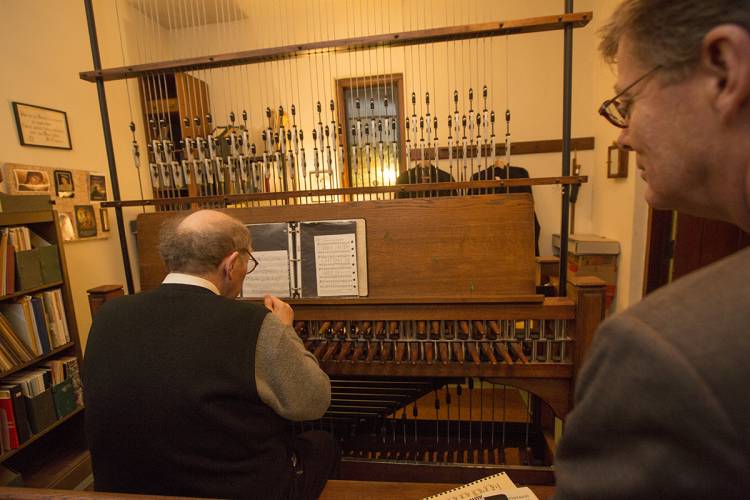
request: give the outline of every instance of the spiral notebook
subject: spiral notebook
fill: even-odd
[[[517,488],[505,472],[496,474],[438,494],[427,497],[422,500],[477,500],[501,498],[507,498],[508,500],[519,499],[537,500],[537,497],[527,488]]]

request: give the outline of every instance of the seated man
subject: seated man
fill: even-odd
[[[453,177],[448,173],[437,168],[425,160],[422,166],[418,165],[407,170],[400,174],[396,181],[396,184],[416,184],[446,182],[454,182]],[[396,196],[400,198],[428,197],[451,196],[457,196],[456,190],[441,190],[439,191],[407,192],[401,192]]]
[[[257,265],[251,254],[250,233],[240,221],[220,212],[204,210],[165,224],[160,237],[160,252],[169,273],[159,288],[107,302],[96,315],[88,339],[85,360],[86,431],[92,456],[95,488],[101,491],[232,498],[317,498],[338,463],[338,449],[330,435],[322,432],[308,432],[293,436],[291,421],[320,419],[330,404],[330,381],[292,329],[293,311],[284,301],[266,295],[265,307],[236,300],[246,275]]]

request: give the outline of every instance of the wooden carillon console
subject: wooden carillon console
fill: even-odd
[[[576,317],[576,299],[536,295],[532,204],[528,195],[489,195],[481,196],[410,199],[327,204],[224,209],[247,224],[309,220],[364,219],[366,230],[368,296],[364,297],[288,299],[295,309],[295,330],[332,380],[332,405],[322,420],[294,425],[298,430],[316,428],[332,431],[340,441],[344,455],[343,478],[457,482],[475,479],[499,469],[511,470],[515,481],[539,484],[550,483],[554,448],[554,417],[563,418],[570,409],[574,373],[581,354],[576,338],[588,338],[601,317],[602,288],[587,282],[588,301],[599,293],[600,305],[589,318]],[[138,216],[138,241],[143,289],[158,285],[165,273],[155,248],[161,222],[179,213],[157,212]]]
[[[478,2],[469,16],[465,2],[449,1],[439,14],[425,1],[375,8],[328,1],[309,8],[301,1],[268,12],[284,11],[290,29],[262,34],[256,28],[279,24],[259,8],[233,9],[229,18],[216,21],[217,33],[239,31],[244,35],[216,52],[201,27],[194,30],[194,43],[182,46],[183,16],[168,16],[169,59],[158,60],[150,50],[118,67],[81,72],[81,77],[102,87],[105,81],[137,78],[142,112],[130,112],[140,124],[131,123],[133,164],[150,182],[155,199],[121,200],[118,192],[101,206],[115,208],[129,293],[134,292],[122,209],[139,205],[156,211],[138,216],[137,240],[141,290],[157,287],[166,273],[157,252],[159,226],[178,209],[217,208],[249,224],[263,224],[268,233],[255,229],[254,249],[288,257],[288,294],[295,311],[295,330],[332,379],[333,397],[330,409],[320,421],[295,424],[296,429],[326,429],[337,436],[343,451],[342,478],[461,483],[506,469],[517,483],[551,484],[555,445],[555,416],[563,418],[572,406],[573,379],[603,313],[603,283],[566,281],[569,189],[587,180],[570,172],[570,152],[593,148],[593,138],[571,138],[572,34],[592,20],[592,12],[548,12],[531,18],[499,20],[498,15],[513,12],[499,2]],[[563,53],[562,136],[532,141],[512,141],[511,111],[536,116],[539,110],[517,105],[509,96],[509,37],[531,38],[548,31],[560,31]],[[569,297],[546,298],[536,291],[534,215],[531,186],[559,186],[562,200],[559,286]],[[356,234],[353,278],[342,274],[311,288],[305,250],[317,252],[318,241],[305,240],[303,228],[312,229],[351,227],[320,244],[327,245],[341,235]],[[560,177],[533,177],[515,161],[515,155],[561,152]],[[144,22],[125,31],[135,39],[150,39],[152,21],[159,22],[156,2],[138,2]],[[181,6],[199,26],[215,22],[189,5]],[[326,29],[309,36],[293,27],[309,23]],[[283,249],[263,247],[261,234],[272,234]],[[534,120],[521,120],[521,137],[535,133]],[[87,0],[92,41],[97,42],[91,1]],[[477,23],[442,26],[443,20],[477,19]],[[114,156],[110,147],[111,178],[117,190]],[[505,98],[492,84],[506,79]],[[248,290],[264,267],[262,259],[258,271],[248,277]],[[107,117],[105,92],[99,92],[102,115]],[[248,301],[268,290],[253,289],[247,293]],[[402,31],[392,31],[390,19],[399,19]],[[330,283],[344,283],[335,294]],[[329,20],[336,26],[328,37]]]

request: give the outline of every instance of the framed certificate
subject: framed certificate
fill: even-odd
[[[66,112],[18,102],[12,102],[19,139],[21,145],[71,150],[72,148]]]

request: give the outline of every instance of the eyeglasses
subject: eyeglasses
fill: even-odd
[[[254,257],[249,250],[245,248],[240,248],[242,249],[238,249],[238,252],[245,252],[249,256],[248,267],[246,274],[249,274],[253,272],[257,267],[259,263]]]
[[[621,100],[620,98],[631,89],[640,82],[651,76],[663,66],[656,66],[629,85],[614,97],[603,102],[598,111],[600,115],[607,119],[610,123],[619,128],[627,128],[630,116],[630,109],[632,104],[632,100]]]

